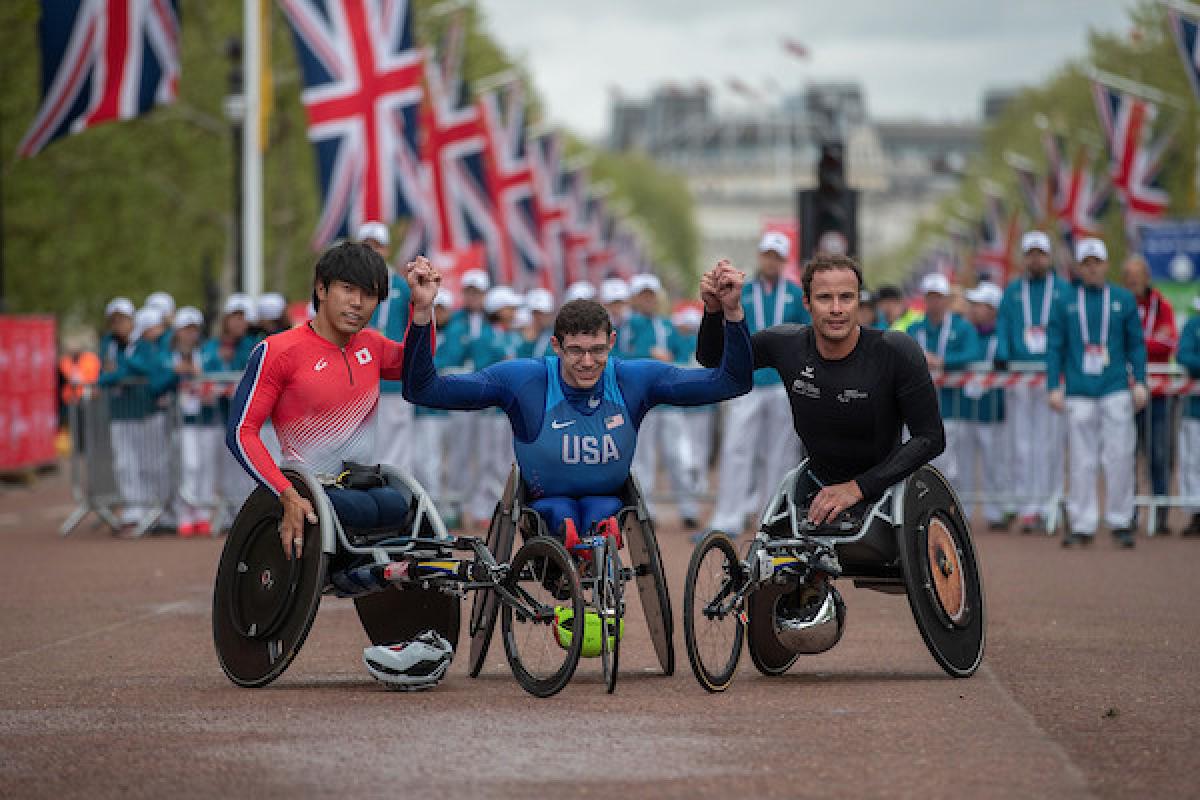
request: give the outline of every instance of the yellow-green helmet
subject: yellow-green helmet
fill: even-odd
[[[595,610],[590,608],[585,610],[585,615],[583,641],[581,652],[581,657],[598,657],[601,653],[601,635],[602,626],[600,617]],[[573,635],[572,627],[573,613],[569,608],[558,606],[555,610],[555,622],[554,629],[557,642],[564,649],[568,649],[572,643]],[[616,638],[619,639],[623,636],[625,620],[621,619],[617,628]],[[613,643],[610,632],[610,648]]]

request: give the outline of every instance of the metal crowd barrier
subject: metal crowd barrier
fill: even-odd
[[[1060,421],[1064,472],[1051,487],[1029,485],[1027,477],[1035,472],[1016,458],[1011,402],[1005,402],[1005,418],[995,417],[996,404],[980,402],[985,396],[1025,389],[1036,391],[1045,386],[1045,371],[1035,364],[1012,364],[1008,370],[995,370],[977,366],[964,371],[934,372],[934,383],[941,389],[959,390],[941,397],[943,418],[948,427],[958,426],[959,436],[976,436],[975,425],[994,429],[990,452],[981,452],[967,465],[947,463],[961,454],[949,452],[933,463],[950,469],[952,481],[967,509],[989,505],[1002,507],[1006,513],[1032,502],[1044,502],[1047,532],[1054,533],[1065,513],[1065,490],[1069,473],[1065,419]],[[1146,384],[1152,393],[1146,411],[1136,416],[1138,447],[1135,463],[1137,492],[1134,501],[1135,509],[1147,510],[1146,532],[1153,536],[1159,528],[1159,509],[1188,508],[1200,512],[1200,497],[1179,492],[1177,461],[1180,427],[1185,398],[1200,395],[1200,381],[1191,378],[1177,365],[1149,364]],[[1009,471],[1003,479],[1006,488],[1002,491],[973,489],[981,484],[990,461],[997,469]],[[1166,473],[1165,490],[1155,491],[1151,484],[1152,456],[1161,459],[1157,469]],[[963,468],[980,471],[979,477],[963,475]],[[969,455],[975,455],[968,446],[960,449]]]
[[[207,375],[203,381],[185,383],[172,390],[156,394],[144,380],[132,380],[113,385],[87,387],[80,401],[67,407],[72,446],[69,462],[70,480],[76,507],[60,528],[60,535],[68,535],[91,513],[112,530],[138,537],[155,527],[175,527],[183,514],[199,511],[215,533],[226,527],[254,485],[224,446],[225,412],[239,373]],[[204,414],[204,424],[185,423],[185,416]]]

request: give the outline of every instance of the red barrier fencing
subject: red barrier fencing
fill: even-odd
[[[47,316],[6,316],[0,316],[0,470],[13,470],[52,463],[56,460],[55,439],[58,421],[57,404],[56,327],[54,318]]]

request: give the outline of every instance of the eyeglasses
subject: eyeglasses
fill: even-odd
[[[610,351],[609,345],[605,344],[586,348],[575,346],[567,346],[563,348],[564,355],[569,359],[573,361],[579,361],[583,359],[585,355],[590,355],[594,361],[598,361],[604,359]]]

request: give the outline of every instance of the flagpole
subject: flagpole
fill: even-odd
[[[242,158],[243,162],[242,203],[243,252],[242,265],[242,290],[254,298],[263,292],[262,217],[262,156],[260,140],[262,92],[261,79],[261,25],[259,0],[244,0],[243,64],[245,108],[242,131]]]
[[[1151,86],[1119,76],[1094,68],[1089,68],[1084,73],[1093,80],[1152,102],[1171,106],[1177,109],[1186,110],[1186,105],[1178,98],[1163,92]]]

